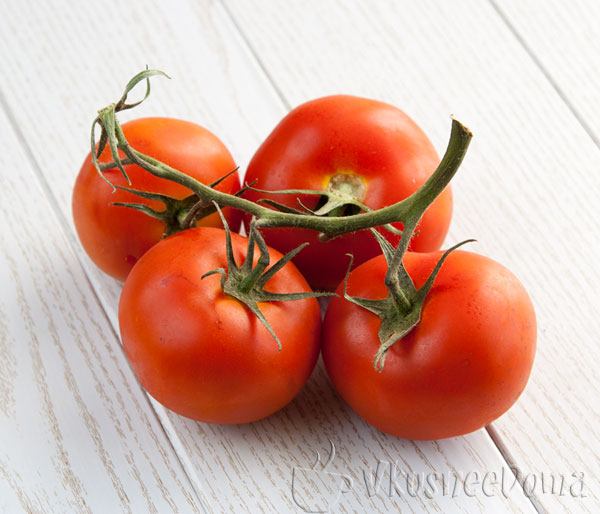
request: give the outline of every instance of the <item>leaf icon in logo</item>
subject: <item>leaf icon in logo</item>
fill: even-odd
[[[321,459],[320,453],[316,450],[316,459],[311,468],[294,467],[292,474],[292,497],[296,505],[305,512],[323,514],[331,511],[340,500],[342,494],[350,491],[353,486],[353,481],[350,475],[326,471],[335,457],[335,445],[330,438],[330,453],[325,465],[319,466]]]

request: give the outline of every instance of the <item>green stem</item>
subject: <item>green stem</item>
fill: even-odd
[[[396,222],[402,222],[406,224],[419,219],[427,207],[446,187],[457,171],[464,157],[472,136],[471,132],[457,120],[453,119],[449,144],[440,164],[434,173],[420,189],[407,198],[393,205],[377,210],[344,217],[334,216],[323,217],[277,211],[245,199],[218,191],[149,156],[142,154],[131,147],[127,141],[119,124],[115,122],[115,133],[118,145],[130,162],[137,164],[153,175],[173,181],[190,189],[202,200],[208,203],[215,202],[221,206],[227,206],[242,210],[256,217],[256,228],[291,227],[310,229],[320,232],[330,238],[347,233]]]
[[[406,286],[407,274],[403,273],[402,259],[408,248],[409,242],[421,216],[417,216],[404,224],[403,235],[400,240],[397,248],[391,261],[388,265],[388,268],[385,279],[385,284],[390,292],[390,295],[402,312],[408,312],[413,306],[410,291]]]
[[[445,153],[441,161],[433,175],[416,192],[405,200],[414,203],[417,211],[424,213],[427,208],[448,184],[458,170],[465,156],[472,137],[472,132],[452,116],[452,127],[449,142]]]
[[[249,241],[248,246],[253,245],[255,240],[260,250],[259,260],[256,265],[239,284],[239,290],[243,293],[247,293],[253,289],[262,275],[270,264],[270,259],[267,245],[260,234],[252,222],[250,229]],[[251,256],[246,258],[252,267]]]
[[[99,163],[100,170],[103,171],[107,171],[118,167],[117,163],[113,161],[112,162],[104,163]],[[121,165],[124,165],[122,166],[133,164],[133,163],[134,162],[129,159],[122,159],[121,161]]]

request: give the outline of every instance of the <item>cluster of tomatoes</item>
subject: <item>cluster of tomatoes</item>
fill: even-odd
[[[130,203],[161,209],[160,195],[182,199],[191,193],[183,186],[152,174],[135,164],[123,163],[130,185],[117,167],[105,166],[102,181],[90,154],[81,169],[73,191],[73,215],[81,243],[93,261],[108,274],[125,281],[119,307],[120,330],[125,351],[142,385],[155,399],[179,414],[208,423],[245,423],[268,416],[291,402],[309,378],[320,353],[334,387],[357,413],[376,428],[399,437],[425,439],[451,437],[481,428],[505,412],[524,390],[533,362],[536,340],[534,308],[524,288],[512,273],[491,259],[459,249],[448,255],[424,300],[417,325],[387,349],[384,366],[373,366],[380,345],[381,320],[377,313],[347,300],[351,296],[371,300],[388,298],[388,264],[378,241],[368,229],[329,239],[310,229],[289,227],[267,228],[259,232],[268,246],[267,252],[254,252],[254,242],[237,233],[242,225],[248,234],[251,216],[230,206],[196,221],[191,228],[163,238],[165,223],[143,211],[113,204]],[[414,193],[431,175],[440,161],[431,143],[418,126],[400,110],[383,102],[348,96],[331,96],[305,103],[288,114],[261,145],[247,168],[245,199],[293,212],[314,213],[323,207],[324,196],[289,193],[297,190],[330,191],[349,198],[324,215],[337,219],[394,204]],[[142,118],[121,126],[131,147],[206,184],[218,182],[214,189],[234,195],[241,189],[237,172],[217,181],[235,169],[234,160],[222,142],[209,131],[193,123],[167,118]],[[447,187],[426,210],[401,262],[417,290],[426,283],[439,260],[452,213],[451,191]],[[323,317],[312,290],[337,290]],[[395,248],[400,239],[399,231],[377,228]],[[274,263],[306,241],[308,245],[282,266]],[[114,158],[107,147],[97,159],[109,164]],[[237,275],[239,295],[225,292]],[[128,188],[159,194],[142,199]],[[246,281],[262,260],[265,272]],[[353,269],[344,281],[349,262],[348,254],[353,254]],[[278,295],[296,294],[292,301],[280,301]],[[221,219],[234,232],[228,240]]]

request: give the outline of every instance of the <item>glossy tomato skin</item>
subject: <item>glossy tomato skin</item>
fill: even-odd
[[[77,177],[72,196],[72,212],[77,232],[83,247],[97,266],[110,275],[123,281],[137,260],[163,236],[165,225],[160,221],[128,208],[108,205],[113,202],[145,203],[161,211],[165,207],[159,202],[146,200],[122,190],[115,191],[99,176],[88,154]],[[168,118],[142,118],[123,124],[122,128],[127,139],[133,148],[189,175],[204,183],[211,183],[236,168],[230,153],[221,141],[207,129],[190,122]],[[136,165],[127,165],[125,169],[132,183],[129,187],[146,191],[161,193],[177,198],[184,198],[191,193],[188,189],[173,182],[155,177]],[[216,189],[229,193],[237,192],[241,186],[236,172],[220,184]],[[105,176],[114,185],[128,186],[120,171],[116,168],[105,172]],[[241,212],[228,209],[223,210],[233,230],[238,230],[241,222]],[[200,221],[199,226],[221,226],[219,215],[214,214]],[[111,162],[112,158],[107,147],[99,158],[100,162]]]
[[[256,188],[271,190],[298,189],[326,190],[335,175],[355,175],[364,184],[364,195],[359,199],[370,208],[375,209],[396,203],[416,191],[436,169],[439,159],[433,146],[421,129],[401,110],[383,102],[346,95],[336,95],[317,99],[301,105],[292,111],[279,123],[254,155],[247,170],[246,182],[256,181]],[[354,253],[356,266],[382,252],[369,231],[363,231],[324,242],[318,241],[316,232],[300,229],[278,228],[264,230],[264,237],[269,245],[285,253],[306,241],[311,243],[294,259],[295,263],[314,288],[334,289],[343,278],[347,263],[346,253]],[[413,251],[428,252],[439,249],[446,235],[452,215],[452,196],[449,186],[427,210],[410,245]],[[250,191],[244,196],[254,201],[261,197],[267,197],[292,207],[299,208],[294,195],[268,195]],[[301,202],[313,209],[319,198],[304,195]],[[383,231],[393,244],[397,244],[397,238]]]
[[[283,348],[280,353],[276,342],[250,310],[237,300],[223,293],[220,286],[220,275],[209,276],[202,280],[201,276],[210,270],[226,266],[224,230],[215,228],[198,228],[179,233],[160,242],[145,254],[132,270],[124,286],[119,305],[119,321],[124,348],[134,370],[145,389],[157,400],[170,409],[189,418],[212,423],[242,423],[261,419],[283,407],[295,397],[309,377],[318,358],[321,318],[318,303],[314,298],[289,302],[260,303],[259,307],[280,339]],[[308,284],[293,264],[289,263],[267,283],[266,290],[277,293],[310,291]],[[234,253],[238,264],[242,264],[246,249],[246,239],[232,233]],[[270,254],[272,263],[282,255],[271,249]]]
[[[425,302],[420,323],[389,350],[381,374],[373,369],[373,361],[379,345],[377,334],[381,321],[373,314],[340,298],[333,298],[325,317],[322,338],[323,359],[333,384],[350,406],[367,422],[382,431],[401,438],[424,440],[447,438],[468,433],[487,425],[508,410],[524,389],[532,368],[536,344],[536,319],[531,301],[523,286],[511,272],[491,259],[457,249],[447,258]],[[349,279],[349,294],[369,298],[382,298],[387,295],[383,283],[386,267],[384,257],[376,257],[354,270]],[[426,254],[407,253],[404,260],[407,270],[418,288],[423,285],[442,252]]]

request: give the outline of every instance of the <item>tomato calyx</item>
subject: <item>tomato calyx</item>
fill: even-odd
[[[195,226],[197,221],[216,212],[215,208],[211,201],[203,198],[193,193],[182,199],[175,198],[167,195],[139,190],[129,187],[117,185],[109,181],[104,172],[112,169],[118,168],[129,186],[131,182],[124,167],[128,165],[139,164],[137,159],[131,157],[121,158],[119,150],[123,151],[119,141],[124,138],[121,127],[116,118],[117,113],[137,106],[147,99],[150,93],[150,77],[158,75],[171,78],[162,71],[146,69],[133,77],[126,86],[123,94],[118,101],[100,110],[92,125],[91,139],[92,147],[91,154],[92,162],[99,172],[101,176],[114,190],[119,189],[126,191],[146,200],[160,202],[165,206],[161,211],[141,203],[113,202],[109,205],[132,208],[161,221],[165,224],[164,238]],[[139,101],[132,103],[127,103],[127,96],[136,85],[146,80],[146,93]],[[108,143],[113,161],[106,163],[101,163],[97,161]],[[205,187],[212,189],[239,169],[236,168]],[[101,133],[97,148],[95,142],[96,125],[100,125]],[[233,195],[239,197],[247,190],[245,186]]]
[[[381,344],[375,356],[373,366],[376,371],[382,372],[387,353],[392,346],[406,335],[419,323],[424,302],[434,283],[435,279],[448,255],[453,251],[466,243],[475,241],[471,239],[463,241],[446,250],[436,264],[422,288],[417,289],[402,262],[402,258],[407,250],[409,237],[402,237],[396,250],[377,230],[371,229],[372,233],[379,243],[388,266],[385,281],[388,292],[387,298],[381,299],[374,299],[355,297],[348,294],[347,290],[349,277],[353,261],[353,257],[349,253],[350,263],[345,276],[343,294],[345,299],[373,313],[382,319],[378,335]]]
[[[164,238],[181,231],[193,228],[199,220],[216,212],[216,208],[212,202],[207,202],[194,193],[182,199],[176,198],[163,194],[149,192],[118,185],[113,185],[114,188],[126,191],[147,200],[160,202],[165,206],[161,211],[141,203],[117,202],[111,202],[110,205],[130,208],[141,212],[151,217],[162,221],[165,225]],[[214,188],[227,178],[239,170],[236,168],[208,185],[208,187]],[[235,193],[234,196],[240,196],[249,188],[245,186]],[[115,164],[110,162],[110,166],[103,167],[103,170],[114,168]]]
[[[268,302],[291,301],[324,296],[336,296],[335,293],[321,292],[273,293],[264,289],[269,280],[303,249],[308,243],[303,244],[286,254],[271,266],[268,248],[262,236],[256,227],[253,219],[250,227],[246,256],[243,264],[239,267],[234,256],[229,226],[218,205],[214,203],[215,210],[219,213],[224,227],[226,238],[226,246],[227,268],[218,268],[205,273],[202,278],[215,274],[221,274],[221,287],[223,292],[245,304],[260,321],[276,341],[280,352],[282,348],[281,342],[268,321],[262,313],[258,305],[261,302]],[[257,245],[260,253],[257,263],[253,266],[255,246]]]
[[[352,181],[333,180],[341,175],[335,175],[330,182],[326,191],[298,189],[279,190],[275,191],[259,189],[246,185],[247,189],[264,194],[297,195],[296,201],[300,210],[267,198],[260,198],[255,202],[268,205],[281,212],[299,215],[308,215],[319,217],[339,218],[349,216],[353,216],[368,212],[373,212],[373,210],[359,201],[353,194],[361,194],[361,189],[365,185]],[[316,208],[311,210],[299,199],[298,195],[319,196]],[[393,234],[401,235],[402,231],[387,223],[381,226]],[[319,232],[319,241],[327,241],[339,235],[330,236],[324,232]]]

